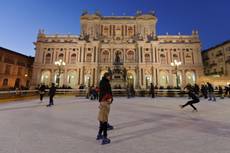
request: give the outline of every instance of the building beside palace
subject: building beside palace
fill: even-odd
[[[32,67],[34,59],[35,58],[31,57],[18,53],[2,47],[0,47],[0,89],[3,90],[13,88],[25,88],[30,86],[30,81],[32,77]]]
[[[202,52],[202,58],[204,67],[204,71],[205,77],[201,77],[200,81],[203,82],[208,82],[206,81],[212,82],[215,86],[222,85],[230,84],[230,40],[229,40],[210,48],[203,51]]]
[[[36,49],[35,61],[33,67],[33,86],[43,83],[48,85],[52,82],[58,83],[60,86],[65,85],[73,88],[77,88],[81,85],[90,86],[96,86],[104,73],[108,71],[113,75],[112,87],[123,87],[130,84],[137,88],[148,88],[152,82],[159,87],[165,87],[169,86],[174,87],[178,84],[183,87],[188,83],[193,84],[198,81],[200,76],[203,75],[203,70],[201,56],[201,46],[198,31],[192,31],[191,35],[183,35],[179,33],[176,35],[158,35],[156,27],[157,22],[157,18],[153,12],[144,14],[138,11],[135,16],[103,16],[99,13],[91,14],[84,12],[81,17],[81,32],[79,36],[75,35],[47,35],[44,30],[40,30],[35,43]],[[170,65],[175,59],[183,63],[177,68],[178,83],[177,80],[175,68]],[[54,64],[58,60],[64,61],[67,65],[59,67]]]
[[[229,40],[222,43],[208,49],[203,51],[202,54],[203,63],[204,67],[204,73],[205,75],[220,76],[230,76],[230,40]]]

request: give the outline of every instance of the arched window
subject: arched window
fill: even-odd
[[[150,54],[145,54],[145,62],[150,62],[152,60],[150,58]]]
[[[45,72],[44,70],[41,74],[41,83],[44,83],[45,85],[49,85],[51,80],[51,72],[47,70]]]
[[[108,51],[104,51],[102,54],[102,62],[109,62],[109,52]]]
[[[164,54],[160,54],[160,60],[161,64],[167,64],[166,57]]]
[[[160,79],[159,82],[160,87],[164,87],[164,88],[168,86],[169,82],[169,75],[167,71],[160,71],[159,78]]]
[[[64,58],[64,54],[61,53],[60,55],[59,53],[58,60],[62,60],[62,62]]]
[[[86,58],[86,62],[91,62],[92,56],[92,54],[91,53],[87,53]]]
[[[195,84],[196,80],[195,73],[194,71],[187,71],[186,74],[186,83],[189,84],[193,84],[191,85]]]
[[[133,34],[133,28],[132,27],[128,27],[128,36],[132,36]]]
[[[127,61],[130,62],[134,62],[134,52],[132,51],[128,51],[127,54]]]
[[[50,64],[51,62],[51,54],[49,53],[47,54],[46,55],[45,60],[45,64]]]
[[[172,61],[176,60],[179,61],[178,55],[177,54],[173,54],[173,60]]]
[[[3,82],[2,86],[4,86],[2,87],[8,86],[8,79],[4,79]]]
[[[72,64],[76,64],[76,56],[77,58],[76,54],[72,54],[70,60],[71,65]]]
[[[186,53],[185,58],[185,63],[188,64],[192,64],[192,55],[190,53]]]

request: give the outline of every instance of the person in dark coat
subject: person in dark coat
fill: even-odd
[[[45,90],[46,88],[44,84],[42,84],[39,89],[40,98],[40,102],[44,101],[43,100],[43,98],[45,94]]]
[[[216,101],[215,94],[214,93],[214,89],[211,83],[207,82],[208,90],[208,95],[209,99],[207,100],[212,101],[210,100],[215,101]]]
[[[190,98],[191,96],[192,100],[188,101],[186,104],[182,105],[179,106],[182,108],[183,108],[189,105],[194,109],[192,110],[197,112],[198,110],[197,109],[193,104],[200,102],[199,98],[195,93],[194,91],[190,90],[188,93]]]
[[[53,102],[53,97],[55,96],[56,92],[56,88],[54,83],[52,83],[52,85],[49,91],[49,95],[50,99],[49,100],[49,104],[46,106],[49,107],[51,106],[54,105]]]
[[[155,89],[153,83],[151,83],[150,86],[150,93],[153,99],[154,97],[155,99]]]
[[[204,98],[207,99],[208,98],[207,94],[208,95],[207,87],[204,83],[201,87],[201,91]]]
[[[199,95],[200,89],[199,85],[195,84],[194,86],[194,90],[195,94]]]
[[[218,88],[218,94],[220,98],[220,99],[224,99],[224,92],[222,87],[220,85]]]
[[[110,110],[110,106],[113,100],[113,98],[111,86],[109,81],[110,79],[111,78],[109,73],[105,73],[102,79],[99,84],[99,90],[100,88],[99,96],[99,100],[100,104],[99,107],[99,111],[98,118],[100,126],[99,125],[99,129],[96,140],[102,140],[101,143],[102,145],[110,143],[110,138],[109,140],[107,136],[108,124],[108,119]]]

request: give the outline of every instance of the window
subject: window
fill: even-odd
[[[91,62],[92,56],[91,52],[90,54],[89,52],[86,56],[86,62]]]
[[[5,74],[9,75],[11,71],[11,65],[6,65],[5,70]]]
[[[3,82],[2,86],[8,86],[8,79],[4,79]]]
[[[178,55],[177,54],[173,54],[173,62],[175,60],[179,61]]]
[[[62,62],[64,58],[64,54],[61,53],[60,55],[59,53],[58,60],[62,60]]]
[[[150,54],[145,54],[145,60],[146,62],[150,62]]]
[[[163,54],[160,55],[160,60],[161,64],[166,64],[167,63],[166,58],[167,57]]]
[[[109,52],[108,51],[104,51],[102,54],[102,62],[109,62]]]
[[[45,60],[45,64],[50,64],[51,58],[51,54],[49,53],[47,54],[46,55]]]
[[[128,51],[127,54],[127,61],[129,62],[133,62],[134,60],[134,52],[132,51]]]
[[[191,64],[192,62],[192,54],[190,53],[186,53],[185,56],[185,63],[187,64]]]
[[[17,75],[20,76],[22,75],[22,68],[20,66],[18,69]]]
[[[72,54],[71,56],[70,63],[72,64],[76,64],[76,56],[77,58],[76,54]]]
[[[5,63],[14,64],[14,59],[13,58],[5,57],[4,61]]]

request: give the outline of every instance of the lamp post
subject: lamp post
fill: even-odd
[[[58,68],[57,80],[57,84],[59,88],[60,80],[60,76],[62,72],[63,74],[63,71],[62,71],[64,67],[66,64],[65,62],[60,59],[59,61],[55,61],[55,64]]]
[[[182,64],[179,60],[179,62],[176,60],[174,60],[171,64],[171,66],[175,67],[176,77],[176,84],[178,89],[179,87],[179,80],[178,71],[177,73],[178,69],[178,66]]]

